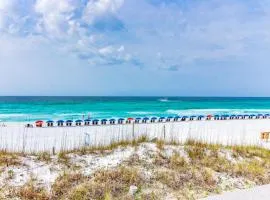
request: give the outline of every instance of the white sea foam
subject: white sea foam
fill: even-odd
[[[149,115],[158,114],[156,112],[152,112],[140,111],[133,111],[131,112],[127,112],[128,114],[135,115]]]
[[[270,109],[196,109],[178,110],[170,109],[165,112],[168,114],[185,115],[196,115],[203,114],[201,115],[212,114],[251,114],[266,113],[270,113]]]
[[[163,102],[169,102],[168,98],[160,98],[162,99],[158,99],[158,101]]]

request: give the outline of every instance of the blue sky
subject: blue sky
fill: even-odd
[[[251,0],[101,0],[0,0],[0,95],[142,95],[205,96],[270,96],[269,76],[270,72],[270,2],[266,0],[255,1]]]

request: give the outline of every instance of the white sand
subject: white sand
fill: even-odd
[[[167,141],[175,140],[173,141],[183,142],[188,139],[192,138],[214,143],[230,144],[249,144],[267,147],[270,147],[270,143],[265,142],[260,139],[261,132],[270,131],[270,119],[247,119],[245,120],[198,121],[175,122],[161,123],[135,124],[133,128],[133,124],[116,125],[112,125],[81,127],[55,127],[33,128],[25,128],[23,123],[7,123],[5,127],[0,127],[0,149],[3,149],[11,151],[23,151],[28,152],[47,151],[51,152],[54,147],[56,151],[65,150],[69,150],[83,146],[96,145],[106,145],[113,141],[137,138],[141,135],[145,135],[151,138],[165,139]]]

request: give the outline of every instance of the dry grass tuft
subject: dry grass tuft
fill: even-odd
[[[29,199],[38,200],[48,200],[50,199],[49,196],[46,191],[42,188],[35,187],[33,183],[31,182],[29,183],[28,183],[19,189],[19,190],[16,195],[18,197],[23,200],[31,200]]]
[[[5,151],[0,151],[0,166],[15,166],[20,165],[22,164],[19,158],[19,155],[14,153],[10,153]]]
[[[69,157],[67,152],[61,151],[60,153],[59,151],[58,158],[58,162],[67,166],[70,166],[70,157]]]
[[[156,142],[155,142],[158,149],[163,150],[164,150],[165,142],[164,140],[156,140]]]
[[[72,188],[76,186],[82,182],[87,178],[83,176],[84,175],[78,173],[74,174],[68,174],[64,173],[62,176],[58,177],[52,187],[52,194],[54,199],[57,199],[67,194]]]
[[[51,161],[51,157],[50,153],[46,152],[40,152],[42,153],[38,153],[37,156],[37,160],[47,162],[47,163]]]
[[[132,168],[124,167],[120,167],[110,170],[100,170],[93,174],[92,178],[83,176],[79,174],[68,175],[66,174],[57,179],[55,184],[53,186],[53,199],[69,199],[73,200],[96,199],[104,199],[119,198],[127,194],[128,190],[131,185],[135,185],[139,187],[143,184],[143,179],[136,169]]]

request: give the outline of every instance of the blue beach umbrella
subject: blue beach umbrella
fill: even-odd
[[[149,120],[149,118],[148,117],[144,117],[143,120]]]
[[[173,117],[172,116],[168,116],[167,119],[172,119]]]
[[[51,120],[47,120],[49,121],[46,121],[46,123],[53,123],[55,121]]]
[[[66,120],[67,123],[72,123],[74,121],[72,120]]]
[[[194,115],[189,117],[194,118],[197,116]]]
[[[135,120],[142,120],[140,119],[142,118],[139,117],[135,118]]]
[[[181,118],[188,118],[188,116],[184,116]]]
[[[58,120],[57,123],[64,123],[64,120]]]
[[[157,117],[153,117],[150,119],[155,120],[157,119]]]
[[[158,118],[162,120],[166,118],[164,117],[160,117],[161,118]]]
[[[87,119],[83,121],[87,122],[90,122],[92,120],[89,119]]]
[[[205,116],[203,115],[199,115],[200,118],[203,118]]]
[[[94,119],[93,122],[98,122],[99,120],[98,119]]]
[[[100,121],[104,122],[109,121],[107,119],[103,119]]]
[[[112,122],[116,120],[115,119],[111,119],[108,121]]]
[[[81,121],[83,120],[77,120],[74,122],[79,123],[83,122]]]
[[[122,118],[119,118],[118,121],[124,121],[126,119]]]

